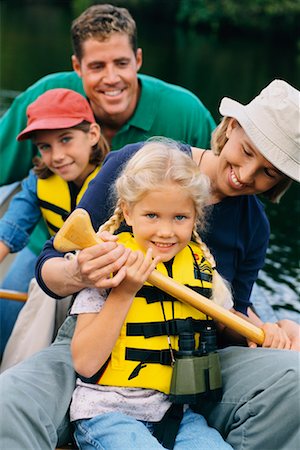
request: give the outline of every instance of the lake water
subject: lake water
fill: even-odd
[[[197,32],[183,28],[171,26],[164,22],[147,20],[139,15],[137,19],[139,34],[139,45],[143,48],[144,60],[142,72],[188,88],[197,95],[210,110],[217,122],[219,120],[218,105],[224,95],[246,103],[274,78],[282,78],[300,89],[300,41],[286,41],[268,36],[227,36],[219,37],[213,34]],[[19,2],[4,0],[0,2],[1,10],[1,73],[0,98],[1,112],[6,109],[15,95],[46,74],[58,71],[71,70],[70,56],[72,52],[69,35],[70,22],[78,13],[74,14],[69,2]],[[293,185],[280,205],[265,204],[270,219],[272,232],[265,268],[260,274],[257,287],[255,291],[258,297],[268,300],[278,317],[292,317],[300,322],[300,305],[299,301],[300,281],[299,256],[300,205],[299,201],[300,185]]]

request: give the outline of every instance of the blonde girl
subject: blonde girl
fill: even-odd
[[[109,292],[95,289],[85,289],[78,295],[70,313],[79,315],[71,347],[74,366],[79,375],[71,406],[71,419],[75,424],[75,437],[80,449],[97,448],[89,445],[92,440],[105,449],[165,448],[156,437],[157,425],[169,431],[169,416],[175,411],[169,398],[172,367],[178,346],[178,336],[183,325],[188,333],[192,331],[199,346],[199,327],[209,319],[197,310],[174,299],[167,298],[162,292],[145,282],[155,266],[160,271],[189,286],[206,296],[209,301],[214,301],[230,309],[232,304],[230,292],[215,269],[215,262],[210,252],[199,236],[197,229],[204,226],[204,208],[209,198],[209,182],[190,158],[181,152],[173,141],[161,140],[147,142],[128,163],[116,182],[117,203],[114,213],[101,229],[115,233],[124,221],[133,231],[118,234],[118,241],[131,249],[126,266],[126,276],[121,284]],[[178,431],[170,448],[229,449],[217,431],[209,427],[203,417],[187,407],[178,423]],[[164,364],[154,360],[158,353],[166,358]],[[132,331],[145,328],[155,330],[148,336],[146,331]]]

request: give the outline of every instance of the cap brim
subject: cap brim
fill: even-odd
[[[50,118],[46,118],[48,119],[43,119],[35,121],[35,122],[27,127],[17,136],[17,140],[20,141],[30,139],[33,132],[37,131],[70,128],[79,124],[87,119],[82,118],[75,118],[77,119],[63,118],[58,119]]]

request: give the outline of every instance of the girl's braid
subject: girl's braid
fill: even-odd
[[[101,227],[100,225],[99,231],[107,231],[111,233],[112,234],[119,228],[121,224],[124,219],[123,210],[122,212],[121,203],[119,199],[113,214],[108,221],[106,221]]]
[[[201,239],[197,230],[197,223],[195,223],[192,235],[193,240],[199,245],[205,257],[211,265],[213,269],[217,266],[216,265],[214,258],[206,244]]]
[[[207,261],[211,264],[213,271],[212,295],[211,300],[220,305],[225,306],[225,304],[228,308],[233,306],[232,297],[229,285],[220,275],[216,269],[216,264],[212,254],[206,245],[201,239],[197,231],[197,224],[195,223],[192,236],[193,240],[199,245]]]

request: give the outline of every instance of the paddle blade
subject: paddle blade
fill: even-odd
[[[98,244],[102,241],[98,238],[92,226],[89,214],[83,209],[79,208],[75,209],[55,236],[53,244],[55,249],[61,252],[65,252],[84,249],[84,248],[94,245]]]

